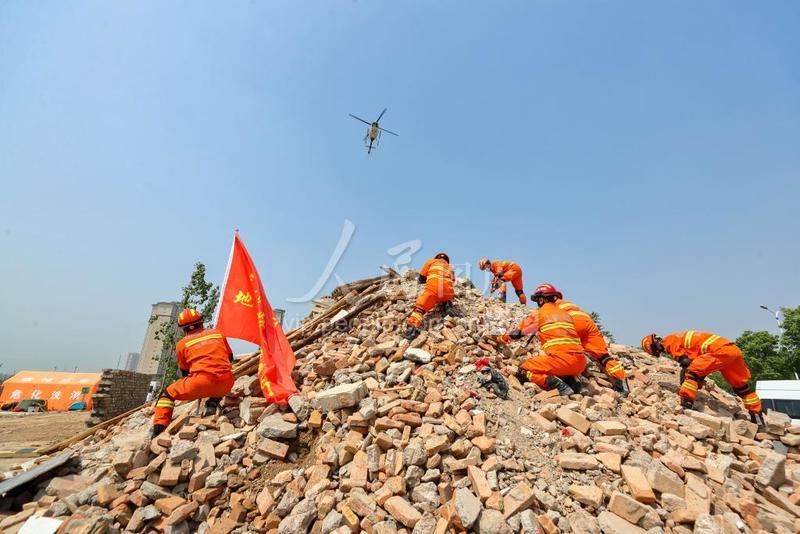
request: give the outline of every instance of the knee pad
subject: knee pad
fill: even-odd
[[[407,321],[408,324],[418,329],[422,324],[424,316],[426,312],[421,307],[416,307],[409,317]]]
[[[696,399],[699,386],[698,382],[687,377],[682,383],[679,391],[679,395],[692,400]]]

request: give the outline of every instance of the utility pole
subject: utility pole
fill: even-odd
[[[119,356],[117,364],[116,369],[120,369],[120,365],[122,356],[120,353],[120,356]]]
[[[781,326],[781,322],[779,317],[780,311],[774,311],[765,305],[760,305],[760,308],[768,312],[772,315],[773,315],[777,323],[779,331],[783,334],[783,330]]]

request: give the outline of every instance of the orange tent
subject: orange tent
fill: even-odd
[[[92,408],[91,397],[96,391],[101,378],[101,373],[74,373],[51,371],[21,371],[4,382],[0,396],[0,405],[30,399],[39,399],[47,401],[47,411],[66,411],[74,402],[87,402],[87,410]]]

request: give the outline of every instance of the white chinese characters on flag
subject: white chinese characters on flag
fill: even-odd
[[[237,232],[236,232],[223,290],[216,326],[224,335],[258,344],[261,348],[258,376],[264,396],[268,401],[285,404],[291,396],[298,392],[291,375],[296,360],[293,352],[269,304],[256,268]]]

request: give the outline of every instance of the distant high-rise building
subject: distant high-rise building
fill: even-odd
[[[150,318],[149,317],[144,341],[139,360],[137,364],[136,372],[155,375],[162,375],[164,371],[162,360],[163,349],[162,340],[157,339],[157,334],[164,323],[175,322],[174,328],[177,329],[177,317],[179,313],[179,302],[159,302],[152,305],[152,310]]]
[[[283,320],[285,315],[285,311],[284,309],[274,308],[273,311],[274,316],[276,320],[281,327],[283,327]]]
[[[137,367],[140,357],[140,353],[131,352],[128,353],[124,369],[131,371],[136,371]]]

